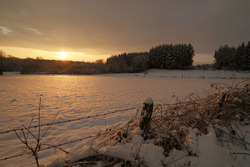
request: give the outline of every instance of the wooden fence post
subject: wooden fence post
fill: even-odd
[[[142,119],[140,123],[140,129],[145,131],[143,132],[146,133],[150,125],[151,118],[153,110],[153,99],[149,97],[147,98],[146,99],[143,104],[143,109],[141,113]]]

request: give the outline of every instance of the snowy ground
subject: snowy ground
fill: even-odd
[[[156,103],[170,103],[175,102],[176,98],[182,99],[191,93],[201,97],[209,91],[210,83],[217,82],[231,84],[250,78],[249,73],[245,73],[221,71],[176,71],[154,70],[148,70],[147,73],[125,74],[109,74],[94,76],[38,75],[4,76],[0,76],[0,131],[3,131],[28,125],[31,119],[35,119],[33,123],[36,124],[36,120],[38,111],[39,98],[42,97],[41,118],[43,123],[49,123],[59,110],[59,114],[56,121],[60,121],[110,112],[123,109],[140,106],[146,97],[152,97]],[[55,144],[61,143],[81,138],[98,133],[101,128],[102,130],[111,125],[126,121],[136,115],[136,109],[105,116],[63,124],[53,125],[49,132],[46,136],[45,141]],[[23,146],[13,132],[6,134],[0,134],[0,158],[6,157],[20,153]],[[0,166],[30,166],[34,165],[34,161],[32,157],[24,156],[4,161],[0,161]],[[41,162],[46,163],[50,163],[56,158],[64,158],[64,155],[43,151],[40,156]],[[209,136],[201,136],[199,141],[203,143],[207,141],[214,147],[200,147],[200,153],[209,148],[212,152],[218,149],[214,142],[212,130]],[[213,166],[214,161],[209,162],[198,159],[195,166]],[[237,166],[244,166],[246,163],[238,164],[234,164],[229,157],[225,157],[228,164],[219,164],[214,166],[225,166],[231,164]],[[72,148],[82,144],[75,143],[64,146],[67,151],[72,152]],[[144,151],[145,157],[148,149],[152,149],[150,145],[145,145]],[[213,154],[212,159],[217,157],[217,154]],[[135,146],[139,137],[133,142]],[[156,153],[161,151],[156,148],[155,148]],[[245,131],[249,133],[249,128]],[[158,160],[152,159],[152,162]],[[204,155],[204,159],[208,156]],[[154,157],[159,159],[161,157]]]
[[[250,79],[249,71],[241,72],[233,71],[213,70],[215,71],[197,70],[184,70],[186,71],[178,70],[167,70],[153,69],[149,69],[143,73],[139,73],[131,74],[132,73],[126,74],[106,74],[109,76],[116,76],[127,77],[125,76],[132,77],[141,77],[154,78],[173,79],[219,79]]]

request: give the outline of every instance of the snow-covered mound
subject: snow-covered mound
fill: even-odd
[[[90,139],[73,148],[71,152],[65,155],[65,157],[48,164],[47,166],[114,166],[118,167],[123,166],[150,166],[148,167],[173,166],[177,167],[186,166],[197,166],[201,167],[212,166],[218,167],[225,166],[238,166],[247,167],[250,163],[250,125],[249,127],[250,115],[249,111],[250,103],[250,98],[249,85],[247,84],[241,88],[234,87],[223,88],[219,85],[216,84],[212,85],[217,91],[216,93],[210,94],[201,99],[197,99],[191,95],[189,101],[182,101],[164,106],[159,105],[155,106],[149,129],[144,131],[139,128],[139,124],[142,119],[138,116],[133,118],[127,122],[109,128]]]

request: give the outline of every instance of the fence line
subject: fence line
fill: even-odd
[[[138,107],[132,107],[125,109],[117,110],[107,113],[94,115],[78,118],[74,119],[61,121],[52,123],[41,124],[40,127],[44,126],[48,126],[56,124],[61,124],[75,121],[79,121],[80,120],[93,118],[103,116],[114,114],[120,112],[127,111],[135,109],[138,109]],[[43,148],[39,151],[42,151],[50,149],[59,147],[65,145],[81,141],[83,140],[92,138],[97,136],[98,135],[105,135],[106,133],[106,132],[102,134],[100,134],[89,136],[83,138],[77,139],[70,141],[62,143],[55,145],[49,146],[45,148]],[[2,161],[18,157],[25,155],[27,154],[25,153],[21,153],[12,156],[1,158],[0,157],[0,161]],[[25,130],[25,128],[19,128],[17,129],[13,129],[5,131],[0,132],[0,134],[10,133],[11,132]],[[169,104],[161,104],[155,105],[156,108],[161,107],[170,106],[175,104],[167,103]],[[36,128],[40,126],[36,125],[34,126],[29,127],[31,128]],[[108,129],[111,127],[107,128]]]
[[[111,129],[109,128],[113,126],[111,126],[109,127],[102,133],[100,134],[99,132],[97,135],[93,135],[78,139],[77,139],[70,141],[62,143],[56,145],[52,145],[45,148],[41,148],[39,152],[42,151],[54,148],[57,148],[61,146],[77,142],[92,138],[96,137],[97,136],[105,135],[107,134],[106,130],[107,132],[107,129]],[[26,153],[19,153],[21,154],[17,154],[12,156],[1,158],[0,157],[0,161],[2,161],[18,157],[28,154]],[[119,124],[117,125],[116,126],[116,127],[121,125]],[[109,131],[109,133],[111,132],[113,131]]]
[[[98,117],[114,114],[114,113],[126,111],[131,110],[138,108],[139,107],[133,107],[125,109],[124,109],[113,111],[108,113],[93,115],[79,118],[68,120],[60,121],[52,123],[49,123],[41,124],[40,127],[54,125],[55,124],[61,124],[71,122],[78,121],[82,120],[87,119]],[[4,134],[12,132],[17,131],[25,130],[25,128],[19,128],[15,129],[12,129],[4,131],[1,131],[0,134]],[[31,126],[30,129],[39,127],[38,125],[33,125],[35,126]]]
[[[47,148],[43,148],[39,151],[42,151],[58,147],[69,144],[81,141],[87,139],[97,136],[95,135],[91,135],[93,136],[89,136],[82,138],[73,140],[68,142],[62,143],[56,145],[45,147]],[[27,153],[19,153],[21,154],[17,154],[12,156],[1,158],[0,157],[0,161],[6,160],[14,158],[25,155]]]
[[[71,122],[78,121],[82,120],[87,119],[98,117],[114,114],[118,112],[120,112],[136,109],[139,107],[132,107],[130,108],[124,109],[112,111],[112,112],[102,114],[92,115],[84,117],[73,119],[60,121],[52,123],[49,123],[41,124],[40,127],[53,125],[56,124],[60,124],[67,123]],[[25,130],[25,128],[15,128],[17,129],[12,129],[4,131],[0,131],[0,135],[3,134],[9,133],[11,132]],[[162,107],[174,105],[177,103],[168,103],[164,104],[159,104],[154,106],[160,106]],[[35,125],[33,126],[28,127],[31,129],[39,127],[38,125]]]
[[[61,124],[71,122],[78,121],[82,120],[87,119],[98,117],[114,114],[118,112],[128,111],[131,110],[136,109],[139,107],[137,106],[138,107],[134,107],[118,110],[117,110],[110,112],[102,114],[100,114],[92,115],[84,117],[72,119],[50,123],[41,124],[40,127],[46,126],[54,125],[57,124]],[[3,134],[4,134],[16,131],[16,132],[18,131],[25,130],[25,128],[19,128],[15,129],[11,129],[4,131],[0,131],[0,135]],[[177,103],[165,103],[167,104],[163,104],[155,105],[156,106],[162,106],[160,107],[170,106],[175,104]],[[38,125],[34,125],[29,127],[30,129],[37,128],[39,127]]]

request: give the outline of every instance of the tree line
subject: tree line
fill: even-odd
[[[243,43],[237,47],[230,47],[227,45],[219,47],[218,50],[216,50],[214,54],[215,62],[214,67],[215,69],[234,70],[250,70],[250,41],[249,41],[246,46],[243,41]]]
[[[0,51],[0,74],[5,71],[19,71],[23,74],[91,74],[114,73],[124,73],[141,72],[150,68],[169,69],[206,69],[215,68],[213,69],[234,70],[250,70],[250,40],[246,45],[243,43],[237,47],[229,47],[228,45],[222,46],[215,50],[214,56],[215,60],[214,64],[199,65],[195,67],[192,66],[194,54],[194,50],[192,44],[167,44],[159,45],[150,49],[148,52],[144,52],[122,53],[118,55],[114,55],[110,57],[104,63],[104,60],[98,60],[94,62],[74,61],[48,60],[38,57],[34,59],[32,58],[21,59],[10,55],[6,55],[3,51]]]
[[[90,62],[67,61],[55,60],[47,60],[40,58],[35,58],[37,59],[30,58],[22,59],[11,56],[3,56],[0,51],[0,74],[5,71],[19,71],[23,74],[93,74],[104,73],[104,65],[103,61],[99,60],[94,63]]]
[[[0,51],[0,74],[4,71],[19,71],[23,74],[35,74],[39,73],[50,74],[90,74],[113,73],[122,73],[141,72],[146,70],[150,68],[173,69],[187,69],[191,67],[193,60],[194,52],[193,48],[191,44],[186,45],[186,44],[169,45],[163,44],[149,50],[149,52],[144,52],[124,53],[107,58],[106,63],[102,60],[98,60],[94,62],[74,61],[51,60],[47,60],[38,57],[34,59],[30,58],[22,59],[7,55],[2,51]]]
[[[124,72],[128,73],[135,72],[140,72],[145,70],[149,68],[149,56],[148,52],[141,52],[137,53],[123,53],[118,55],[112,56],[106,60],[106,68],[107,72],[118,73]]]
[[[151,68],[170,69],[190,69],[192,65],[193,61],[194,54],[194,50],[191,44],[181,44],[171,45],[173,44],[168,45],[164,44],[165,45],[160,45],[151,49],[149,52],[149,60],[150,66]]]

